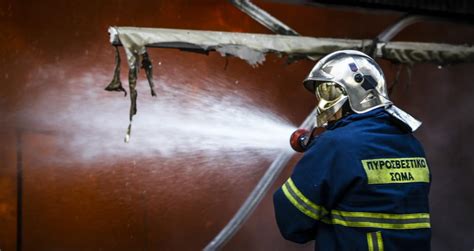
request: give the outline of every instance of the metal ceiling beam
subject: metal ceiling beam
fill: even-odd
[[[252,3],[248,0],[230,0],[231,3],[243,12],[250,16],[250,17],[277,34],[284,35],[289,35],[298,36],[299,34],[294,30],[264,10]]]

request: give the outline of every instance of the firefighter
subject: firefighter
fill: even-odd
[[[357,51],[346,50],[332,53],[321,59],[314,67],[304,82],[305,88],[316,95],[318,103],[315,127],[325,127],[325,132],[312,139],[302,158],[295,167],[291,176],[274,195],[274,205],[276,220],[281,233],[285,239],[299,243],[315,240],[315,250],[327,251],[338,250],[390,251],[395,250],[430,250],[431,233],[428,197],[431,179],[429,168],[422,145],[411,133],[419,127],[421,123],[397,107],[389,100],[382,70],[374,60],[365,54]]]

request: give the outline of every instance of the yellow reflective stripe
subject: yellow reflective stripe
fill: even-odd
[[[281,188],[289,201],[300,211],[309,217],[316,220],[320,220],[325,223],[330,224],[336,224],[348,227],[366,227],[386,229],[409,229],[430,228],[429,218],[430,219],[429,214],[425,213],[399,214],[365,212],[350,212],[348,211],[332,210],[329,214],[327,209],[314,203],[304,196],[300,190],[296,186],[290,177]]]
[[[415,223],[397,224],[389,223],[367,222],[356,222],[346,221],[339,219],[332,219],[331,222],[332,224],[336,224],[348,227],[368,227],[386,229],[402,230],[403,229],[415,229],[426,228],[430,228],[430,223]]]
[[[323,214],[323,215],[328,213],[328,211],[324,208],[321,206],[315,204],[305,197],[298,189],[290,177],[287,181],[286,184],[288,184],[292,190],[298,197],[300,199],[307,205],[314,209],[322,212]]]
[[[430,220],[429,214],[425,213],[401,214],[376,213],[366,212],[352,212],[333,210],[331,212],[332,223],[350,227],[370,227],[390,229],[407,229],[430,228],[429,218]]]
[[[369,251],[374,251],[373,241],[372,239],[372,235],[371,233],[367,233],[366,236],[367,236],[368,250]]]
[[[429,219],[430,215],[426,213],[422,213],[402,214],[392,214],[384,213],[362,212],[351,212],[347,211],[331,210],[331,214],[344,216],[347,217],[364,217],[369,218],[390,219],[421,219],[421,218],[425,219]]]
[[[317,215],[311,211],[306,209],[306,208],[299,203],[297,201],[291,194],[288,190],[286,186],[283,186],[282,189],[285,195],[290,202],[299,210],[303,213],[311,218],[316,219],[316,220],[319,219],[318,215]]]
[[[384,251],[384,249],[382,237],[381,232],[376,232],[377,240],[379,251]]]
[[[376,232],[371,232],[366,234],[368,247],[368,251],[383,251],[384,249],[383,244],[382,235],[380,231]]]

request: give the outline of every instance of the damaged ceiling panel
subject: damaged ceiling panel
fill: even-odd
[[[241,58],[250,64],[255,65],[263,63],[265,54],[270,52],[292,56],[303,55],[322,56],[332,51],[344,49],[360,49],[372,41],[341,39],[301,37],[277,35],[206,31],[171,29],[147,28],[121,27],[111,27],[109,29],[111,44],[124,46],[128,59],[128,65],[133,68],[136,60],[136,55],[141,55],[146,51],[145,47],[175,48],[208,51],[217,51],[224,55],[229,55]]]
[[[241,58],[250,64],[255,65],[263,63],[266,53],[275,53],[292,57],[312,56],[320,57],[337,50],[350,49],[365,51],[372,45],[372,40],[339,39],[331,38],[316,38],[310,37],[240,33],[173,29],[118,27],[111,27],[109,31],[111,44],[116,45],[123,45],[126,52],[129,68],[136,67],[138,56],[146,53],[146,47],[153,47],[186,49],[206,51],[217,51],[223,55],[229,55]],[[467,45],[456,45],[429,43],[407,42],[388,42],[386,43],[378,43],[375,57],[383,58],[394,63],[405,63],[409,64],[427,62],[443,65],[464,62],[474,62],[474,47]]]
[[[467,45],[456,45],[429,43],[407,42],[378,42],[374,44],[374,40],[339,39],[331,38],[318,38],[299,36],[275,35],[192,30],[149,28],[123,27],[109,27],[110,41],[114,46],[123,46],[127,56],[127,61],[129,68],[129,90],[131,102],[130,111],[130,123],[125,139],[127,143],[130,137],[132,117],[137,113],[136,103],[137,97],[136,85],[138,71],[140,67],[144,69],[151,89],[151,95],[156,96],[153,81],[153,66],[147,52],[147,47],[172,48],[204,52],[217,51],[223,56],[234,56],[247,61],[250,65],[255,66],[264,62],[266,53],[275,53],[279,55],[286,56],[291,60],[310,58],[315,60],[322,56],[338,50],[353,49],[368,52],[375,48],[374,57],[383,58],[394,63],[411,64],[428,62],[440,65],[474,62],[474,47]],[[115,56],[116,65],[113,80],[105,89],[109,91],[119,91],[127,94],[120,80],[120,56],[116,47]]]

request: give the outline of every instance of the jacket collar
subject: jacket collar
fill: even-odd
[[[328,125],[326,128],[328,130],[333,130],[337,128],[342,127],[350,123],[355,121],[373,117],[376,117],[380,118],[384,117],[388,117],[390,116],[385,110],[383,107],[381,107],[365,113],[360,114],[354,113],[344,117],[337,121],[333,123]]]

